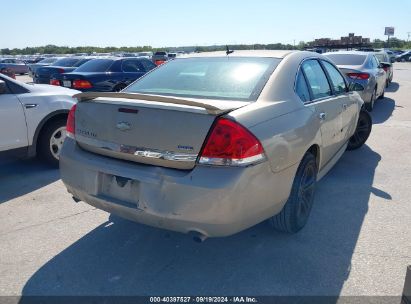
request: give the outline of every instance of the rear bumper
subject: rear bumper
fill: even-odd
[[[289,195],[297,165],[275,174],[271,170],[268,162],[245,168],[222,168],[199,166],[190,171],[178,170],[139,164],[104,157],[82,150],[73,139],[66,138],[60,157],[61,177],[69,192],[79,199],[100,209],[143,224],[186,233],[193,231],[212,237],[231,235],[254,225],[281,211]],[[124,187],[120,187],[113,176],[120,176],[131,180]]]

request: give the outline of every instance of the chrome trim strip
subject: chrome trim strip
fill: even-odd
[[[93,147],[107,150],[119,153],[134,155],[138,157],[153,159],[160,159],[179,162],[196,162],[198,154],[178,153],[170,151],[151,149],[143,147],[138,147],[114,143],[84,136],[76,134],[75,137],[76,141]]]
[[[234,159],[216,158],[200,157],[199,162],[199,164],[203,165],[224,166],[237,166],[242,167],[247,166],[265,161],[267,159],[266,158],[264,153],[260,154],[242,159]]]

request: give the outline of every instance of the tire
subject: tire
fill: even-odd
[[[53,120],[45,125],[42,130],[37,143],[37,149],[39,157],[44,161],[50,165],[54,167],[58,167],[59,163],[58,155],[60,154],[61,148],[63,143],[66,136],[66,130],[65,132],[66,123],[66,119],[60,118],[56,120]]]
[[[377,88],[375,88],[371,97],[370,102],[365,105],[367,110],[370,112],[372,112],[374,107],[375,101],[376,100]]]
[[[119,92],[125,88],[126,87],[128,86],[124,84],[119,84],[115,86],[113,90],[113,92]]]
[[[347,148],[347,150],[354,150],[359,148],[365,143],[369,136],[371,132],[372,128],[372,120],[370,115],[367,111],[361,110],[359,114],[359,118],[357,124],[356,129],[354,133],[349,140]]]
[[[273,228],[278,231],[288,233],[295,233],[301,230],[307,223],[312,207],[314,201],[314,197],[317,175],[318,170],[315,157],[312,153],[307,152],[304,156],[297,170],[293,183],[290,195],[285,205],[280,213],[272,217],[268,220]]]

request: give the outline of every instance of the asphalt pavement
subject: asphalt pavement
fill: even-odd
[[[357,151],[346,152],[338,163],[319,184],[311,217],[306,227],[297,235],[287,235],[274,232],[265,222],[231,237],[210,239],[200,244],[193,241],[189,236],[140,225],[108,214],[81,202],[75,204],[59,179],[59,171],[51,169],[36,160],[0,159],[0,295],[235,295],[370,295],[399,296],[402,292],[407,265],[411,263],[411,63],[395,63],[394,80],[383,99],[378,101],[372,114],[374,123],[372,133],[366,145]]]

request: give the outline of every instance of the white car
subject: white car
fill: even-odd
[[[17,81],[4,75],[0,74],[0,156],[7,154],[30,157],[38,155],[48,163],[57,166],[61,147],[66,135],[66,131],[65,127],[68,113],[70,108],[78,101],[72,96],[80,92],[74,90],[50,85],[28,84]]]

